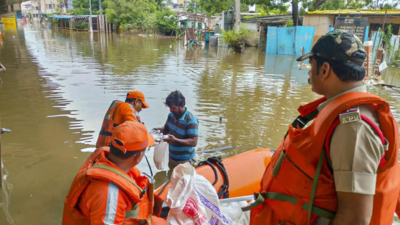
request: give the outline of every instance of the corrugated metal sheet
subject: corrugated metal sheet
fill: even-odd
[[[294,50],[294,28],[292,27],[284,27],[282,28],[278,28],[277,31],[277,50],[278,54],[283,55],[293,55],[295,51]]]
[[[365,29],[364,41],[363,39],[364,42],[368,41],[369,27],[370,26],[366,26]]]
[[[322,15],[320,14],[331,15],[345,14],[364,15],[385,15],[385,10],[368,10],[348,9],[344,9],[342,10],[329,10],[315,11],[311,11],[307,12],[307,14]],[[400,15],[400,10],[387,10],[387,15]]]
[[[313,38],[314,37],[315,27],[299,26],[295,27],[268,27],[267,34],[266,53],[268,54],[291,55],[295,55],[300,56],[301,47],[304,47],[304,53],[310,52],[311,50]]]
[[[270,25],[267,29],[267,38],[266,49],[266,53],[271,54],[276,54],[277,52],[277,46],[276,48],[277,40],[277,27],[270,27]]]
[[[296,52],[296,56],[300,56],[301,47],[304,47],[304,51],[303,54],[310,52],[311,52],[312,44],[314,36],[315,31],[315,27],[301,26],[297,26],[296,28],[295,47]]]
[[[372,63],[374,66],[377,51],[379,46],[380,41],[381,43],[382,37],[381,32],[378,32],[381,30],[379,29],[377,33],[376,31],[372,37],[371,36],[371,41],[373,41],[373,50]]]

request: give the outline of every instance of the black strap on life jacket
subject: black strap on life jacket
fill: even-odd
[[[304,117],[300,115],[292,122],[291,126],[295,128],[304,128],[306,124],[317,116],[319,112],[318,109],[315,109],[315,110],[311,112],[305,116]],[[288,135],[289,129],[284,136],[286,138],[287,134]]]
[[[300,115],[293,121],[292,126],[295,128],[299,127],[302,128],[310,121],[316,116],[317,116],[319,112],[318,109],[315,109],[315,110],[311,112],[305,116],[304,117]]]
[[[213,183],[214,186],[218,181],[218,174],[215,167],[219,168],[223,176],[223,180],[224,182],[218,194],[219,199],[228,198],[229,198],[229,180],[226,169],[225,168],[220,157],[213,157],[209,158],[205,161],[200,162],[197,167],[205,165],[209,165],[212,169],[214,173],[215,177],[215,181]]]
[[[104,130],[101,130],[100,133],[100,135],[111,136],[112,136],[112,133]]]

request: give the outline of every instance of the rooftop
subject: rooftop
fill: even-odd
[[[277,15],[261,17],[255,17],[247,19],[243,19],[241,20],[242,22],[253,23],[262,23],[270,25],[282,25],[286,23],[287,21],[292,19],[292,15],[290,14],[286,14],[284,15]],[[302,17],[299,17],[299,21],[302,21]]]
[[[343,10],[332,10],[312,11],[306,13],[309,15],[340,15],[338,14],[345,15],[370,15],[374,16],[385,15],[386,11],[386,10],[376,10],[356,9],[345,9]],[[388,15],[400,15],[400,10],[387,10],[387,16]]]
[[[87,18],[91,16],[89,15],[53,15],[55,16],[51,16],[48,18],[61,19],[72,19],[70,18],[78,19]],[[92,17],[96,17],[99,15],[92,15]]]

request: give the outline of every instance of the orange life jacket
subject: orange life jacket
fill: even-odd
[[[277,149],[262,178],[260,193],[256,194],[257,202],[261,205],[251,210],[251,225],[259,225],[263,224],[274,225],[282,223],[302,225],[315,223],[320,216],[330,219],[334,218],[338,203],[336,193],[333,173],[329,164],[330,160],[324,146],[330,127],[342,112],[354,106],[368,104],[374,107],[378,111],[381,131],[389,144],[377,173],[376,191],[374,196],[372,217],[370,223],[372,225],[387,225],[392,224],[394,214],[398,202],[400,189],[400,167],[398,161],[399,138],[398,133],[398,125],[390,111],[388,103],[384,100],[374,95],[367,93],[348,93],[333,100],[318,113],[317,106],[327,100],[323,97],[299,108],[300,116],[300,125],[302,117],[308,120],[314,119],[313,123],[306,128],[302,129],[305,124],[301,126],[290,126],[287,134]]]
[[[78,206],[80,198],[87,187],[93,179],[103,180],[115,184],[119,189],[123,191],[130,200],[135,203],[132,210],[126,212],[125,219],[123,225],[151,224],[151,215],[153,211],[153,203],[149,201],[149,193],[142,189],[137,183],[147,187],[149,183],[147,177],[142,177],[138,182],[131,179],[123,173],[120,170],[117,166],[108,164],[98,160],[109,154],[109,147],[101,147],[94,152],[85,162],[77,174],[72,184],[67,197],[65,198],[62,225],[91,225],[90,220],[82,214]],[[147,223],[143,223],[143,219],[147,221]]]
[[[96,148],[99,148],[105,146],[109,146],[111,142],[113,130],[120,124],[116,124],[114,120],[115,116],[115,113],[118,109],[124,102],[116,100],[114,100],[111,104],[104,117],[102,125],[100,130],[98,139],[96,143]],[[132,110],[136,119],[136,121],[141,122],[139,116],[136,115],[136,111],[135,110],[131,104],[128,105],[132,108]]]

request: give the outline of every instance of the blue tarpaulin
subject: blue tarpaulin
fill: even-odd
[[[292,27],[282,27],[277,28],[277,53],[281,55],[289,55],[294,54],[294,28]]]
[[[299,26],[298,26],[294,29],[296,29],[295,46],[295,52],[296,56],[300,56],[301,54],[301,47],[305,48],[304,49],[303,54],[310,52],[311,52],[312,44],[314,36],[315,31],[315,27]]]
[[[87,18],[91,16],[89,15],[73,15],[75,16],[67,15],[53,15],[55,16],[51,16],[48,18],[60,19],[64,19],[79,18]],[[92,17],[96,17],[99,15],[92,15]]]
[[[268,34],[267,33],[266,49],[266,53],[272,54],[276,54],[277,52],[276,43],[277,45],[277,27],[272,26],[268,26],[267,30]]]
[[[56,16],[51,16],[48,18],[61,19],[70,19],[74,17],[74,16],[60,15],[54,15]]]

